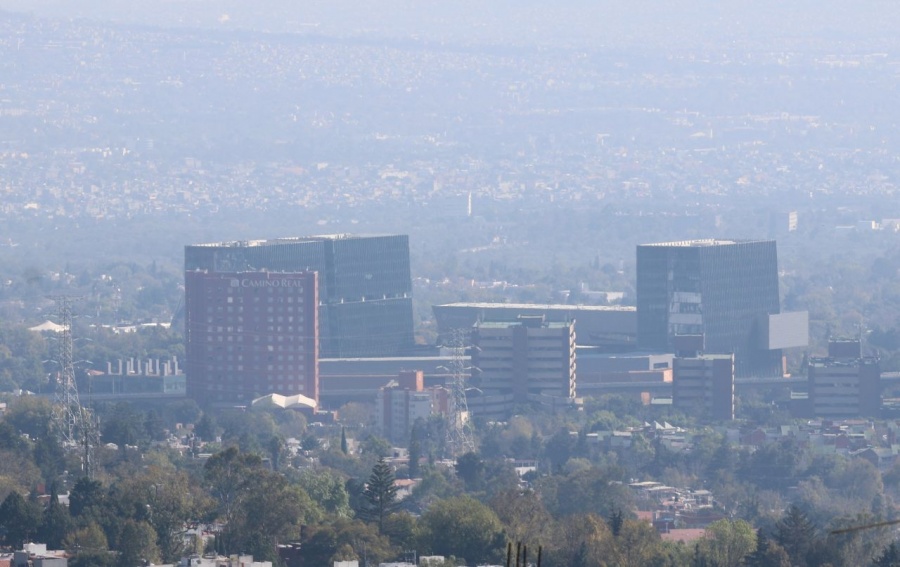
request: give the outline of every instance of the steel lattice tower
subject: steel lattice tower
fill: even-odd
[[[452,332],[449,345],[452,350],[450,395],[447,434],[448,447],[452,457],[457,457],[468,452],[474,452],[475,448],[471,427],[466,397],[466,389],[465,378],[466,368],[464,359],[466,332],[461,329],[457,329]]]
[[[82,448],[82,470],[88,478],[92,476],[92,449],[97,441],[97,431],[91,413],[81,405],[74,373],[72,322],[72,303],[80,298],[64,295],[48,297],[57,303],[59,323],[62,327],[58,342],[57,356],[60,369],[57,379],[52,417],[54,428],[61,444],[67,449]]]

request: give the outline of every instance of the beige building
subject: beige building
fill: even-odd
[[[481,322],[476,324],[472,333],[472,387],[467,393],[469,409],[473,415],[501,417],[517,407],[536,403],[550,408],[565,407],[575,402],[576,394],[575,322],[545,322],[542,316],[525,316],[514,322]]]

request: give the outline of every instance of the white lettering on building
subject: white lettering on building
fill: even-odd
[[[302,292],[303,284],[302,280],[292,279],[279,279],[257,280],[245,278],[241,280],[241,287],[248,288],[267,288],[271,287],[278,288],[296,288]]]

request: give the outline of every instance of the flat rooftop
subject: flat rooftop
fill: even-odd
[[[879,358],[874,356],[865,356],[857,358],[816,357],[811,357],[807,360],[809,366],[820,368],[838,368],[843,367],[854,368],[863,365],[872,365],[879,362]]]
[[[420,356],[404,357],[400,356],[396,357],[382,357],[360,358],[319,358],[320,364],[355,362],[365,363],[369,362],[376,363],[418,362],[422,363],[427,362],[443,362],[455,359],[452,355],[445,356]]]
[[[328,235],[316,235],[296,237],[284,237],[271,239],[243,240],[227,241],[210,243],[193,244],[189,246],[208,247],[243,248],[280,245],[307,242],[314,242],[344,240],[363,239],[380,237],[399,236],[399,235],[384,234],[372,235],[344,234],[330,234]]]
[[[693,240],[675,241],[667,242],[642,244],[638,246],[676,247],[700,247],[723,246],[753,242],[766,242],[769,240],[736,240],[714,239],[697,239]]]
[[[504,329],[519,326],[531,326],[528,321],[522,320],[518,321],[499,322],[491,321],[480,322],[477,327],[489,329],[491,328],[500,329]],[[534,323],[533,328],[554,329],[559,329],[568,328],[571,323],[563,322],[540,322],[539,325]]]
[[[636,306],[607,306],[585,305],[551,304],[500,303],[476,302],[457,302],[435,306],[438,307],[462,307],[484,309],[534,310],[575,311],[594,311],[598,312],[611,311],[616,311],[631,312],[636,311]]]

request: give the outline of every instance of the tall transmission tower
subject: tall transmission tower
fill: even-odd
[[[91,413],[81,405],[75,377],[73,354],[72,315],[72,304],[78,297],[62,295],[48,297],[57,303],[59,324],[62,328],[58,342],[57,361],[60,367],[56,386],[52,417],[54,428],[61,444],[67,449],[81,449],[82,470],[86,476],[91,477],[93,473],[92,453],[93,447],[97,444],[98,432]]]
[[[447,433],[447,444],[451,456],[456,457],[475,450],[466,397],[466,387],[465,376],[467,370],[464,359],[467,334],[464,329],[454,329],[451,334],[448,346],[452,349],[452,357],[449,370],[451,374],[449,410]]]

